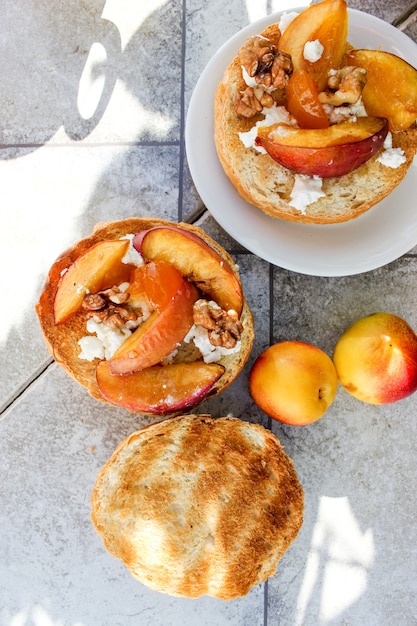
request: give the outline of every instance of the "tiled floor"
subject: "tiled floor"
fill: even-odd
[[[296,430],[273,423],[272,428],[293,458],[306,494],[305,523],[296,541],[284,557],[275,576],[241,600],[224,603],[215,599],[181,600],[153,592],[133,580],[120,563],[105,552],[90,523],[89,496],[98,470],[124,436],[146,423],[145,419],[95,403],[51,361],[40,334],[33,308],[49,265],[66,246],[90,232],[96,222],[136,215],[192,220],[204,208],[189,175],[184,146],[185,116],[194,85],[209,59],[228,38],[252,21],[271,13],[303,4],[288,0],[210,0],[124,0],[74,0],[57,4],[41,0],[0,0],[0,199],[2,226],[0,233],[2,304],[1,344],[0,499],[0,626],[305,626],[410,626],[417,624],[416,509],[416,429],[417,395],[385,408],[362,404],[340,391],[326,418],[312,426]],[[255,316],[256,338],[252,356],[243,374],[224,394],[199,408],[218,416],[228,414],[269,424],[248,396],[247,375],[256,355],[269,344],[287,337],[316,343],[330,353],[338,335],[351,320],[376,310],[388,310],[402,316],[417,329],[417,247],[396,261],[373,272],[341,278],[310,277],[278,268],[249,253],[224,232],[207,213],[199,224],[229,249],[239,264],[247,296]],[[392,22],[409,5],[408,0],[351,0],[348,5]],[[404,32],[417,42],[417,22],[410,22]]]

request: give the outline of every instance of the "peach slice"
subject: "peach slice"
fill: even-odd
[[[304,70],[297,70],[292,73],[289,79],[286,90],[287,108],[297,121],[301,128],[327,128],[329,125],[329,120],[321,103],[319,100],[317,87],[308,72]]]
[[[131,274],[129,290],[130,298],[139,299],[144,296],[148,299],[153,307],[160,310],[167,306],[175,295],[184,285],[184,279],[181,273],[174,267],[162,261],[150,261],[139,267],[136,267]]]
[[[213,363],[207,364],[201,361],[174,364],[161,366],[157,365],[126,376],[116,376],[111,373],[108,361],[101,361],[96,368],[96,377],[98,386],[103,397],[110,402],[134,412],[158,414],[183,410],[190,408],[204,399],[224,372],[224,368],[220,365]]]
[[[406,130],[417,118],[417,70],[407,62],[394,54],[377,50],[360,49],[351,51],[347,56],[347,64],[365,68],[367,81],[362,93],[362,100],[368,115],[384,117],[388,119],[391,131],[397,131]]]
[[[128,240],[114,240],[98,242],[77,259],[60,278],[54,300],[54,320],[57,325],[66,321],[81,308],[84,296],[88,293],[93,293],[117,283],[108,284],[108,276],[112,280],[123,277],[121,283],[125,278],[124,274],[129,271],[131,266],[127,268],[120,267],[122,259],[130,245]]]
[[[162,260],[172,265],[210,297],[222,308],[226,310],[233,309],[240,315],[243,307],[243,295],[239,280],[227,262],[212,248],[195,234],[176,227],[156,227],[146,231],[139,232],[133,240],[133,244],[146,260]]]
[[[326,87],[328,73],[330,69],[338,68],[342,61],[345,51],[348,28],[348,14],[346,0],[323,0],[304,9],[287,27],[283,33],[278,45],[279,49],[291,55],[293,63],[294,70],[306,70],[311,76],[315,82],[320,92]],[[320,58],[314,62],[304,59],[304,44],[318,40],[324,48]]]
[[[256,143],[264,148],[273,159],[283,166],[300,174],[325,178],[344,175],[354,170],[364,163],[380,149],[386,137],[388,130],[388,121],[382,118],[361,117],[355,122],[345,122],[322,129],[298,129],[285,124],[277,124],[259,128]]]
[[[172,293],[168,303],[159,311],[154,311],[149,318],[136,329],[121,345],[109,361],[110,370],[112,374],[129,374],[157,364],[171,353],[183,339],[193,324],[193,305],[199,296],[197,289],[185,279],[182,278],[182,285],[177,291]]]

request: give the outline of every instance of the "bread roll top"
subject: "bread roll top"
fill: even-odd
[[[297,535],[303,519],[303,492],[293,464],[274,435],[261,426],[229,417],[215,419],[207,415],[189,415],[169,419],[135,432],[121,443],[99,473],[91,498],[93,523],[109,553],[123,561],[134,577],[153,589],[177,596],[196,597],[207,594],[227,600],[244,595],[254,586],[275,572],[278,561]]]

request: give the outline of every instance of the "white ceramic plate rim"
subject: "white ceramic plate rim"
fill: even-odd
[[[373,270],[397,259],[417,244],[417,157],[413,163],[405,178],[392,194],[359,218],[341,224],[325,225],[299,224],[271,218],[242,199],[226,176],[218,159],[213,138],[213,103],[214,93],[227,65],[235,56],[238,49],[248,36],[262,31],[268,24],[279,21],[282,11],[257,20],[240,31],[225,43],[210,60],[196,84],[188,109],[185,135],[187,159],[195,186],[206,207],[223,229],[248,250],[277,266],[303,274],[319,276],[346,276]],[[356,48],[380,49],[399,55],[417,68],[417,44],[406,35],[383,20],[357,10],[349,9],[349,41]],[[301,11],[306,6],[293,10]]]

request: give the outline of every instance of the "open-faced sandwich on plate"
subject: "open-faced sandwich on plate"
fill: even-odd
[[[303,522],[304,496],[293,462],[272,433],[259,425],[225,417],[213,418],[208,415],[187,415],[176,417],[145,427],[124,439],[98,474],[91,498],[93,524],[109,553],[122,561],[134,577],[152,589],[172,595],[193,598],[208,595],[227,600],[244,596],[249,590],[275,573],[277,563],[295,539]]]
[[[214,113],[214,135],[217,152],[225,172],[241,196],[270,216],[292,221],[321,224],[343,222],[359,216],[387,196],[403,179],[414,158],[417,147],[417,70],[398,56],[381,50],[355,49],[348,43],[348,9],[345,0],[323,0],[298,13],[284,14],[279,23],[271,24],[265,31],[247,39],[226,71],[215,92]]]
[[[178,224],[159,219],[131,218],[97,225],[92,234],[78,242],[59,257],[51,268],[36,308],[46,344],[57,362],[97,399],[121,406],[132,412],[160,416],[171,415],[190,409],[207,397],[216,395],[233,382],[243,367],[251,351],[253,339],[253,319],[244,295],[237,266],[230,255],[200,228],[183,223]]]

